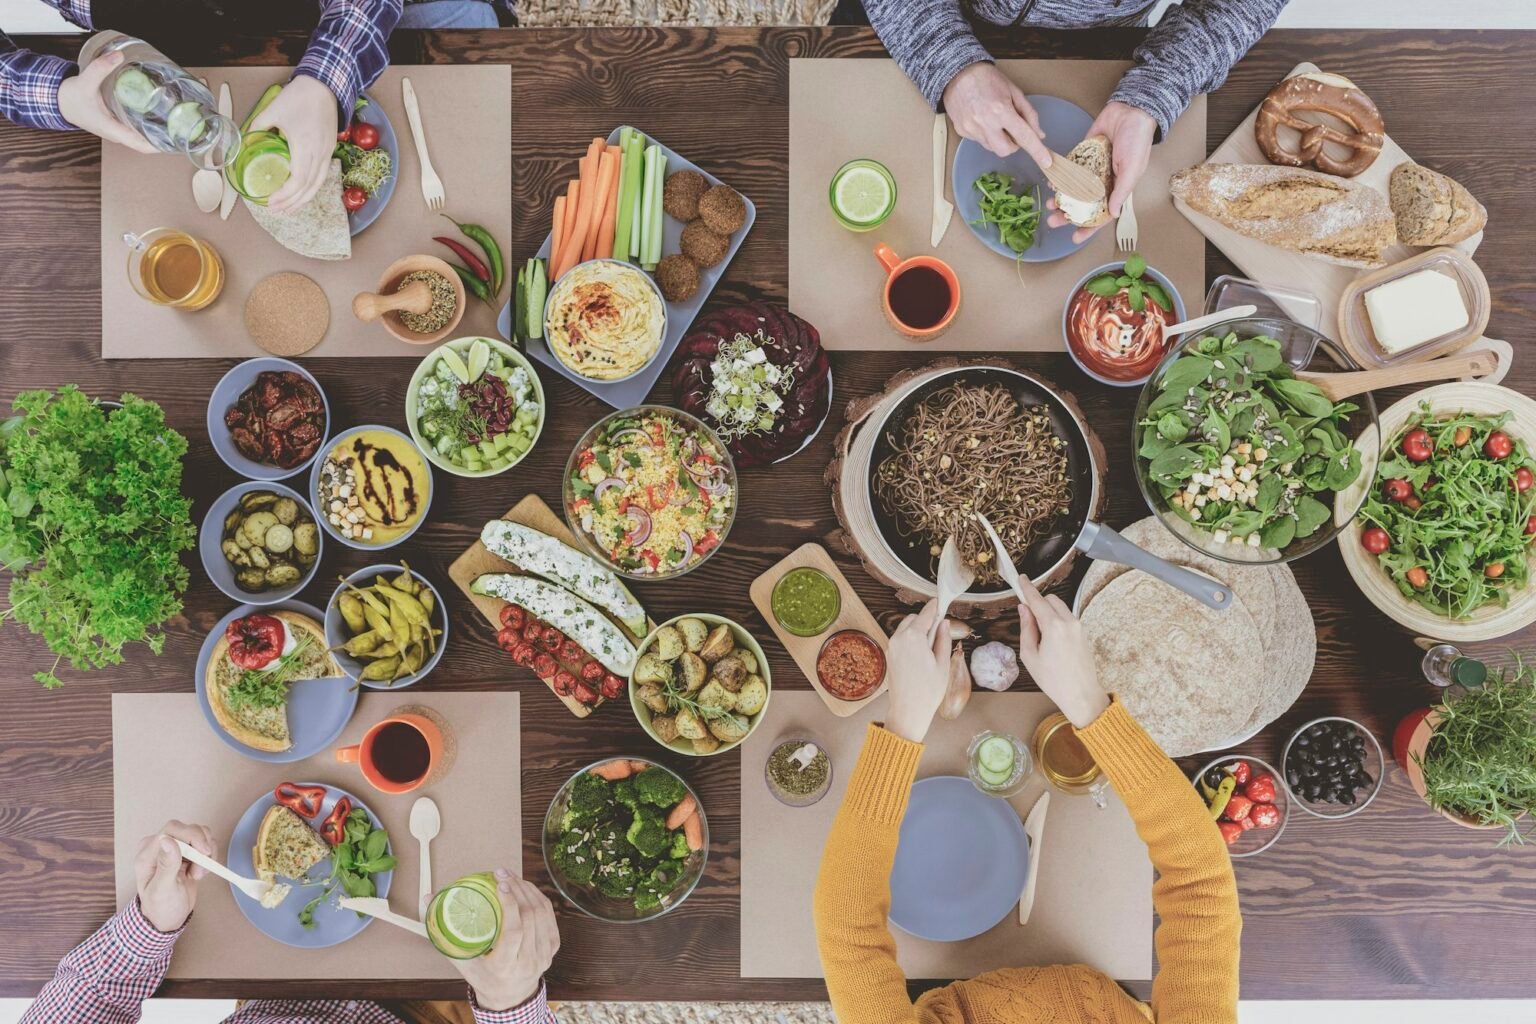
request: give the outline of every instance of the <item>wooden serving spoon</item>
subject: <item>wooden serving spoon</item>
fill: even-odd
[[[1371,370],[1336,373],[1297,372],[1296,377],[1316,385],[1326,397],[1335,402],[1370,391],[1403,385],[1459,378],[1467,376],[1480,377],[1493,373],[1498,367],[1498,354],[1485,350],[1443,357],[1425,362]]]
[[[361,292],[354,297],[352,308],[355,316],[362,321],[371,322],[390,312],[404,311],[419,314],[427,313],[432,304],[432,291],[425,281],[415,280],[392,294]]]
[[[1045,176],[1054,189],[1080,201],[1094,203],[1104,201],[1106,197],[1104,182],[1095,174],[1087,168],[1070,160],[1065,156],[1048,150],[1053,161],[1050,166],[1042,169]]]

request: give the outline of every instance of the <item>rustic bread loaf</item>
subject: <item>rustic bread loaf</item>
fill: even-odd
[[[1395,219],[1385,197],[1375,189],[1352,180],[1302,169],[1265,165],[1203,164],[1177,172],[1169,183],[1172,194],[1193,209],[1250,238],[1346,266],[1372,268],[1384,265],[1383,250],[1397,242]]]
[[[1395,217],[1399,240],[1408,245],[1433,246],[1459,242],[1482,230],[1487,220],[1486,210],[1462,185],[1445,175],[1411,162],[1405,162],[1394,168],[1390,176],[1389,191],[1390,205]]]

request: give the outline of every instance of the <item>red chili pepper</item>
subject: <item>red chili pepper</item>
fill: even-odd
[[[326,818],[319,830],[321,836],[331,845],[338,845],[345,840],[345,822],[352,809],[351,800],[344,796],[338,799],[331,812]]]
[[[434,240],[450,248],[465,264],[474,275],[482,281],[488,283],[492,280],[490,272],[480,259],[464,245],[456,240],[445,236],[434,236]]]
[[[279,784],[274,790],[274,798],[280,804],[289,808],[306,819],[315,817],[319,812],[326,793],[325,786],[305,786],[286,781]]]

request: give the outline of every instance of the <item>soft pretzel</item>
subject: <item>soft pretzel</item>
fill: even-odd
[[[1378,157],[1384,141],[1383,120],[1373,101],[1347,79],[1334,75],[1299,75],[1280,82],[1263,100],[1256,118],[1255,133],[1258,144],[1272,163],[1296,167],[1315,167],[1322,172],[1351,178],[1365,171]],[[1299,149],[1293,152],[1280,145],[1278,127],[1285,126],[1301,133]],[[1348,131],[1297,116],[1309,111],[1329,114],[1350,126]],[[1350,151],[1342,160],[1329,153],[1324,144],[1332,142]]]

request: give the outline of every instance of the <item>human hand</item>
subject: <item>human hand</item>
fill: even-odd
[[[943,90],[943,105],[959,135],[977,142],[999,157],[1005,157],[1022,147],[1042,168],[1049,166],[1051,158],[1044,144],[1038,116],[1021,91],[992,63],[983,61],[968,66],[955,75]]]
[[[175,932],[183,926],[194,909],[197,883],[206,873],[203,868],[183,859],[175,840],[180,839],[209,857],[216,855],[211,831],[206,826],[186,824],[177,820],[167,821],[160,833],[141,840],[135,860],[135,876],[140,909],[147,921],[157,930],[166,933]]]
[[[884,727],[891,732],[913,742],[921,742],[944,698],[949,684],[949,665],[952,641],[948,622],[941,625],[930,644],[928,634],[934,620],[937,602],[929,601],[919,613],[907,616],[891,637],[887,660],[890,697],[890,710]]]
[[[1020,658],[1037,686],[1051,699],[1074,726],[1081,728],[1091,724],[1108,706],[1110,699],[1099,683],[1091,645],[1082,630],[1081,623],[1058,596],[1042,596],[1028,580],[1021,580],[1026,601],[1018,607],[1020,623]]]
[[[1111,101],[1103,109],[1085,136],[1104,135],[1110,142],[1114,174],[1114,186],[1108,198],[1108,209],[1112,219],[1119,217],[1123,203],[1130,196],[1149,165],[1151,147],[1156,131],[1156,122],[1148,112],[1118,101]],[[1052,228],[1066,226],[1070,222],[1058,211],[1054,197],[1045,204],[1053,211],[1047,219]],[[1074,244],[1081,244],[1104,225],[1091,228],[1078,228],[1073,235]]]
[[[451,961],[474,990],[477,1002],[485,1010],[502,1011],[521,1005],[537,993],[542,979],[560,945],[560,938],[551,902],[535,885],[502,868],[494,871],[503,913],[501,934],[492,950],[480,958]]]
[[[336,145],[338,129],[337,98],[326,85],[309,75],[299,74],[286,84],[276,98],[253,119],[250,130],[277,128],[289,145],[290,178],[268,199],[267,208],[274,212],[283,212],[298,208],[314,197],[325,180]]]
[[[64,79],[58,88],[58,103],[60,114],[74,126],[110,142],[121,144],[141,153],[150,154],[159,152],[151,143],[136,131],[116,119],[102,99],[101,88],[106,77],[123,63],[123,53],[119,51],[97,58],[74,75]]]

